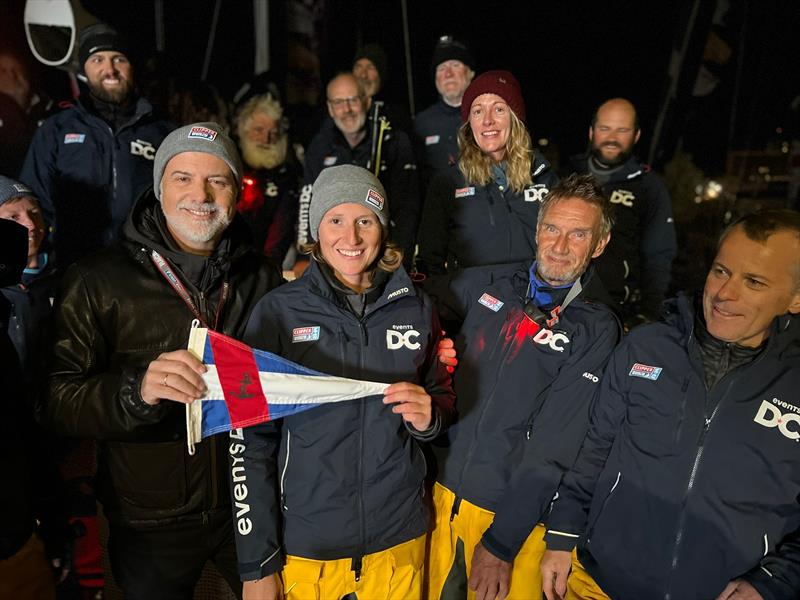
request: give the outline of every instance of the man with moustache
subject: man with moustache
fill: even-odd
[[[461,42],[448,35],[440,37],[434,49],[431,65],[437,91],[440,96],[438,101],[416,115],[414,122],[414,130],[417,140],[417,146],[423,149],[421,156],[422,178],[425,188],[435,175],[458,162],[458,130],[462,124],[460,108],[463,95],[475,75],[474,70],[475,62],[467,47]]]
[[[327,86],[327,105],[331,120],[326,121],[311,142],[306,152],[304,172],[304,186],[301,193],[298,243],[303,244],[308,242],[308,209],[310,202],[312,185],[323,168],[341,164],[354,164],[375,172],[375,167],[372,163],[372,122],[368,115],[373,101],[365,92],[362,84],[352,73],[341,73],[332,79]],[[377,176],[385,188],[389,199],[390,235],[393,242],[404,250],[404,266],[409,267],[413,259],[416,234],[421,206],[416,163],[409,138],[403,131],[392,129],[382,133],[382,148]]]
[[[614,299],[621,304],[626,325],[630,326],[656,319],[670,282],[672,264],[677,250],[671,202],[664,184],[651,168],[633,155],[633,146],[639,139],[641,133],[635,108],[627,99],[615,98],[600,105],[595,112],[589,131],[589,147],[587,153],[571,158],[571,166],[575,173],[594,175],[615,208],[615,222],[611,243],[597,265],[599,275]]]
[[[246,167],[243,174],[243,190],[237,206],[238,211],[250,225],[256,249],[277,265],[281,264],[294,238],[298,207],[298,199],[301,182],[301,167],[289,143],[288,123],[279,100],[270,93],[251,97],[239,110],[236,123],[240,151]]]
[[[53,227],[53,247],[55,260],[59,266],[65,266],[79,258],[107,246],[118,238],[135,198],[147,187],[151,177],[156,149],[173,125],[156,114],[152,105],[135,91],[134,70],[129,58],[129,48],[125,40],[108,25],[98,23],[85,28],[79,36],[79,78],[83,83],[81,96],[72,106],[45,120],[34,136],[19,178],[31,187],[41,204],[46,222]]]
[[[541,564],[546,598],[645,600],[672,598],[676,600],[788,600],[797,598],[800,582],[800,404],[797,393],[800,378],[800,214],[783,208],[749,214],[723,231],[702,295],[681,295],[667,304],[666,320],[633,330],[612,356],[595,399],[590,429],[575,463],[563,481],[547,521],[547,552]],[[577,545],[577,561],[570,551]]]
[[[227,479],[227,443],[213,437],[201,444],[191,456],[186,449],[185,405],[202,396],[204,366],[185,349],[193,320],[232,337],[240,338],[252,308],[265,293],[279,284],[280,274],[252,249],[248,228],[235,211],[243,173],[236,146],[216,123],[198,123],[177,129],[165,138],[154,158],[153,188],[138,199],[125,224],[121,243],[74,263],[64,276],[61,293],[54,308],[53,342],[42,420],[60,435],[98,440],[98,495],[110,524],[109,553],[113,573],[126,598],[192,598],[195,585],[207,560],[212,560],[233,590],[240,594]]]
[[[606,248],[612,223],[609,203],[591,177],[573,175],[556,184],[540,204],[536,233],[537,251],[533,263],[463,269],[449,281],[433,279],[429,287],[444,318],[464,320],[456,341],[460,364],[454,378],[460,418],[433,447],[439,470],[433,493],[436,519],[430,542],[429,573],[429,599],[465,598],[469,578],[469,598],[492,600],[496,597],[529,600],[539,595],[538,564],[544,550],[542,521],[562,477],[577,454],[589,421],[589,406],[606,363],[622,332],[616,317],[602,302],[605,293],[589,263]]]

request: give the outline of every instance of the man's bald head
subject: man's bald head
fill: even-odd
[[[590,151],[595,162],[599,167],[612,168],[618,166],[626,162],[631,156],[634,144],[639,140],[640,132],[638,118],[635,108],[631,102],[623,98],[614,98],[603,103],[595,111],[589,131]]]

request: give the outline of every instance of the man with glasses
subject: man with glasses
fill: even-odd
[[[410,266],[413,255],[415,237],[421,206],[416,163],[409,138],[404,132],[391,129],[381,132],[369,116],[372,99],[367,96],[360,81],[350,73],[341,73],[332,79],[327,86],[327,108],[332,120],[327,120],[312,140],[306,152],[303,189],[301,193],[298,241],[302,244],[309,241],[308,214],[312,185],[323,168],[341,164],[354,164],[376,172],[376,161],[378,164],[377,175],[386,189],[389,200],[390,228],[392,240],[404,250],[405,266]]]

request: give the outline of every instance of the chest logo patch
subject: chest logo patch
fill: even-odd
[[[320,338],[320,326],[307,326],[303,327],[298,327],[293,329],[292,334],[292,343],[315,341]]]
[[[425,137],[425,145],[433,145],[438,144],[440,140],[440,136],[438,135],[430,135]]]
[[[785,437],[796,442],[800,442],[800,408],[787,402],[782,401],[777,398],[773,398],[771,402],[763,400],[755,417],[754,422],[765,427],[770,428],[777,427],[779,432]],[[788,411],[784,413],[781,408]]]
[[[454,197],[457,198],[461,198],[475,195],[475,187],[465,187],[463,188],[459,188],[455,190]]]
[[[503,302],[488,294],[489,293],[484,293],[478,300],[479,303],[493,311],[497,312],[501,309],[505,302]]]
[[[323,160],[323,165],[327,167],[336,164],[337,160],[337,156],[325,156]]]
[[[655,367],[639,363],[635,363],[632,367],[629,373],[629,376],[639,377],[655,381],[658,379],[662,371],[662,367]]]
[[[610,197],[609,201],[613,204],[621,204],[627,207],[632,207],[635,197],[633,193],[627,190],[623,190],[614,190]]]
[[[69,133],[64,135],[64,144],[79,143],[85,143],[85,134]]]
[[[524,190],[524,201],[529,202],[542,202],[545,196],[549,193],[549,189],[543,184],[539,184],[530,187]]]
[[[130,151],[132,155],[141,156],[148,160],[153,161],[155,156],[156,150],[150,142],[138,139],[130,142]]]

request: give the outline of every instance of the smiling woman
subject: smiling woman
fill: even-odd
[[[244,600],[274,597],[281,584],[295,597],[340,598],[352,593],[361,598],[390,600],[422,597],[422,568],[429,517],[423,501],[425,462],[419,443],[435,438],[452,420],[454,397],[446,369],[435,356],[442,330],[430,299],[415,287],[402,266],[402,253],[386,242],[390,208],[384,187],[371,172],[352,164],[325,168],[314,183],[309,217],[310,231],[317,242],[305,248],[314,257],[304,275],[269,294],[254,308],[244,341],[329,375],[366,379],[389,384],[383,397],[367,397],[287,417],[279,421],[243,429],[243,462],[250,495],[260,501],[250,509],[254,535],[237,535],[237,552],[244,584]]]
[[[462,125],[458,132],[459,154],[458,165],[447,170],[433,180],[428,190],[419,237],[418,271],[431,275],[440,274],[465,267],[526,261],[533,257],[536,248],[535,237],[538,203],[558,180],[546,160],[532,147],[531,138],[525,126],[526,110],[520,87],[515,77],[509,71],[489,71],[475,78],[464,93],[461,105]]]

